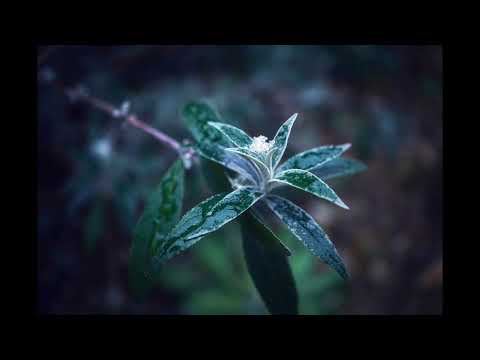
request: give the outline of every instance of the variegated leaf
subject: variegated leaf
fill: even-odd
[[[207,143],[199,143],[194,146],[196,151],[201,157],[216,162],[237,173],[257,184],[260,182],[260,174],[253,164],[241,156],[231,152],[226,151],[226,149],[222,147]]]
[[[217,230],[240,215],[250,207],[265,194],[250,187],[244,188],[240,188],[228,194],[224,193],[215,195],[200,203],[185,214],[171,231],[165,244],[160,250],[157,258],[161,260],[166,260],[190,247],[206,235]]]
[[[295,113],[279,128],[274,138],[274,147],[272,151],[271,149],[271,154],[272,168],[275,169],[282,157],[284,153],[287,146],[290,133],[293,125],[297,117],[298,113]]]
[[[359,172],[365,171],[368,168],[365,164],[357,160],[346,158],[336,158],[317,168],[311,171],[316,175],[322,179],[326,180],[338,177],[352,175]]]
[[[227,124],[219,122],[209,122],[209,125],[213,126],[218,130],[222,132],[232,143],[238,147],[248,147],[253,141],[251,137],[242,130],[234,126]]]
[[[342,155],[345,151],[349,149],[352,144],[346,144],[340,145],[334,146],[336,145],[321,146],[316,148],[311,149],[293,156],[287,160],[276,169],[277,173],[287,170],[292,169],[299,169],[306,170],[310,171],[317,168],[334,159]]]
[[[228,148],[224,150],[234,153],[242,155],[247,158],[253,160],[257,166],[259,166],[261,170],[262,171],[268,174],[270,171],[266,158],[263,155],[247,149],[241,148]]]
[[[281,182],[300,189],[309,192],[318,197],[328,200],[341,207],[346,209],[350,209],[331,188],[317,176],[305,170],[293,169],[281,172],[272,179],[271,182]]]
[[[264,200],[274,213],[286,224],[289,229],[312,253],[334,269],[341,277],[345,279],[349,277],[347,270],[343,262],[334,245],[324,231],[308,213],[288,200],[278,196],[272,195],[268,195]]]
[[[182,160],[178,159],[169,169],[165,174],[157,188],[150,196],[144,211],[134,229],[134,238],[130,252],[129,276],[130,280],[130,284],[136,294],[141,295],[147,291],[151,285],[151,278],[150,259],[159,244],[178,221],[180,217],[181,213],[184,190],[184,168]]]
[[[184,108],[182,114],[187,127],[195,139],[199,143],[204,143],[213,144],[226,147],[231,145],[228,140],[219,130],[209,125],[208,122],[219,122],[219,116],[207,103],[194,101],[187,104]]]
[[[254,166],[240,156],[232,153],[225,152],[225,147],[232,147],[232,143],[220,130],[208,124],[211,122],[220,123],[220,117],[207,103],[195,101],[187,104],[184,108],[182,114],[186,125],[196,141],[195,149],[204,158],[214,161],[240,174],[258,184],[259,180],[259,176]]]

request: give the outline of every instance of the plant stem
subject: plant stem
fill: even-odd
[[[51,83],[55,86],[72,101],[83,101],[98,109],[103,111],[114,118],[123,118],[127,123],[151,135],[160,142],[176,151],[182,155],[182,147],[180,143],[166,134],[150,126],[139,119],[136,115],[127,113],[129,111],[123,111],[108,102],[90,95],[80,86],[73,88],[66,88],[63,83],[54,77],[51,79],[44,79],[45,82]]]
[[[159,141],[180,153],[181,144],[166,134],[148,125],[144,122],[137,118],[137,116],[133,114],[117,115],[118,109],[109,103],[103,100],[93,97],[89,95],[84,94],[78,99],[84,101],[96,108],[102,110],[111,116],[115,118],[124,118],[128,123],[137,128],[138,128],[151,135]]]

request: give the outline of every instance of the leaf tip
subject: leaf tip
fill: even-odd
[[[294,122],[296,119],[298,115],[298,113],[295,113],[288,119],[292,122]]]
[[[347,210],[351,210],[350,209],[339,197],[335,203],[341,207]]]
[[[347,269],[345,268],[343,268],[341,273],[338,274],[342,277],[343,280],[347,281],[351,279],[351,277]]]

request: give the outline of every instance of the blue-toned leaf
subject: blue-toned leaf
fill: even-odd
[[[298,169],[311,171],[316,168],[317,168],[334,159],[342,155],[345,151],[349,149],[351,145],[347,143],[342,145],[334,145],[322,146],[308,150],[304,152],[295,155],[290,158],[278,167],[277,173],[287,170],[292,169]]]
[[[245,157],[254,161],[260,169],[264,172],[269,173],[269,167],[267,163],[266,162],[266,158],[260,154],[250,150],[242,148],[228,148],[224,150],[234,153],[239,154]]]
[[[271,232],[260,223],[247,211],[240,221],[242,230],[243,246],[247,267],[254,284],[265,304],[271,314],[298,314],[298,297],[294,279],[286,256],[283,249],[278,246],[278,242]]]
[[[242,130],[234,126],[227,124],[219,122],[209,122],[209,125],[213,126],[218,130],[222,132],[232,143],[238,147],[249,147],[252,142],[252,138]]]
[[[300,189],[309,192],[318,197],[328,200],[341,207],[346,209],[350,209],[331,188],[317,176],[305,170],[291,169],[280,173],[273,179],[269,181],[274,182],[281,182]]]
[[[200,203],[185,214],[171,231],[164,245],[160,250],[156,257],[160,262],[164,261],[185,250],[197,242],[202,237],[217,230],[240,215],[250,207],[265,194],[250,187],[244,187],[236,190],[228,194],[217,194]]]
[[[352,175],[359,172],[365,171],[368,168],[365,164],[357,160],[346,158],[337,158],[328,162],[320,167],[313,170],[313,173],[322,179],[326,180],[338,177]]]
[[[168,170],[155,190],[150,196],[144,211],[136,225],[134,231],[134,238],[130,252],[129,276],[130,284],[134,292],[138,295],[143,295],[148,291],[152,284],[150,262],[152,256],[156,249],[168,233],[179,220],[181,213],[184,190],[184,169],[182,160],[178,159]]]
[[[216,162],[238,173],[256,183],[259,181],[255,167],[242,157],[225,151],[224,148],[232,146],[232,142],[220,131],[208,123],[211,122],[220,122],[220,117],[207,103],[195,101],[187,104],[182,111],[182,115],[187,127],[196,141],[195,149],[202,157]]]
[[[225,148],[207,143],[199,143],[194,147],[198,154],[204,158],[218,163],[250,180],[254,183],[259,184],[260,175],[254,165],[244,158],[234,153],[225,150]]]
[[[265,213],[265,210],[271,212],[266,205],[259,201],[253,206],[249,209],[249,211],[255,220],[263,225],[272,235],[277,241],[277,245],[282,252],[287,256],[291,256],[291,252],[289,248],[285,245],[273,229],[268,218]]]
[[[316,256],[337,271],[340,276],[345,279],[349,277],[347,270],[342,260],[335,247],[321,227],[317,223],[308,213],[288,200],[278,196],[272,195],[268,195],[264,200],[271,209],[287,226],[292,233]]]
[[[295,113],[280,127],[276,134],[274,138],[274,147],[271,152],[272,168],[275,169],[282,157],[288,144],[288,140],[290,135],[291,129],[296,119],[298,114]]]
[[[220,122],[220,117],[207,103],[198,101],[193,101],[185,105],[182,112],[183,117],[188,129],[190,130],[195,140],[199,143],[204,143],[213,144],[221,146],[229,146],[231,145],[227,138],[218,130],[207,123],[212,122]]]

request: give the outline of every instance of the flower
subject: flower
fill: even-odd
[[[257,137],[254,137],[252,142],[249,147],[250,150],[259,153],[267,152],[272,148],[273,144],[274,144],[272,139],[272,141],[268,141],[267,142],[268,138],[262,135],[261,135]]]

